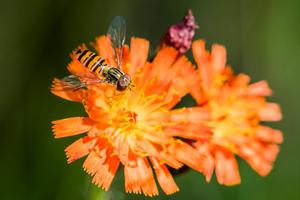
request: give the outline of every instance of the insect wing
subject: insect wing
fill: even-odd
[[[52,87],[53,90],[61,91],[64,90],[75,90],[91,85],[104,82],[104,80],[100,79],[95,76],[96,77],[86,76],[87,77],[83,76],[70,75],[58,80],[54,80]]]
[[[120,68],[122,64],[123,50],[123,46],[125,42],[126,32],[126,24],[125,20],[121,17],[120,16],[116,16],[112,21],[108,29],[108,33],[107,34],[111,41],[111,43],[115,53],[115,59],[119,68]]]

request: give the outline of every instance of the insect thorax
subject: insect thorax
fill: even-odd
[[[123,72],[121,72],[118,68],[112,67],[108,69],[106,73],[103,74],[107,80],[107,81],[111,83],[116,84],[120,78],[123,74]]]

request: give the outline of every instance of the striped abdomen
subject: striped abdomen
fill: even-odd
[[[101,75],[106,68],[107,68],[107,63],[106,65],[105,59],[99,56],[95,53],[87,49],[82,50],[84,49],[78,48],[80,49],[75,50],[74,53],[75,56],[78,60],[81,63],[91,71],[99,75]]]

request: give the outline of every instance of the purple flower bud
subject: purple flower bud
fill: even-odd
[[[184,53],[189,49],[190,49],[193,37],[194,37],[195,31],[198,27],[198,26],[195,21],[195,19],[193,15],[191,10],[188,10],[187,14],[184,17],[182,21],[175,24],[170,27],[164,38],[164,43],[177,49],[180,53]]]

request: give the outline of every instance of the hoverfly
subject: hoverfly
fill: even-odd
[[[126,28],[126,24],[124,19],[120,16],[116,16],[111,23],[108,30],[107,34],[110,39],[112,46],[114,50],[115,58],[117,65],[116,67],[110,66],[106,63],[105,59],[99,56],[95,53],[85,48],[81,47],[78,48],[73,51],[73,54],[78,61],[89,70],[90,73],[83,75],[70,75],[65,77],[61,79],[62,86],[61,89],[64,90],[75,90],[86,87],[86,86],[99,83],[108,83],[116,86],[117,91],[123,91],[131,85],[131,78],[128,74],[124,73],[121,69],[122,61],[123,46],[125,42]]]

